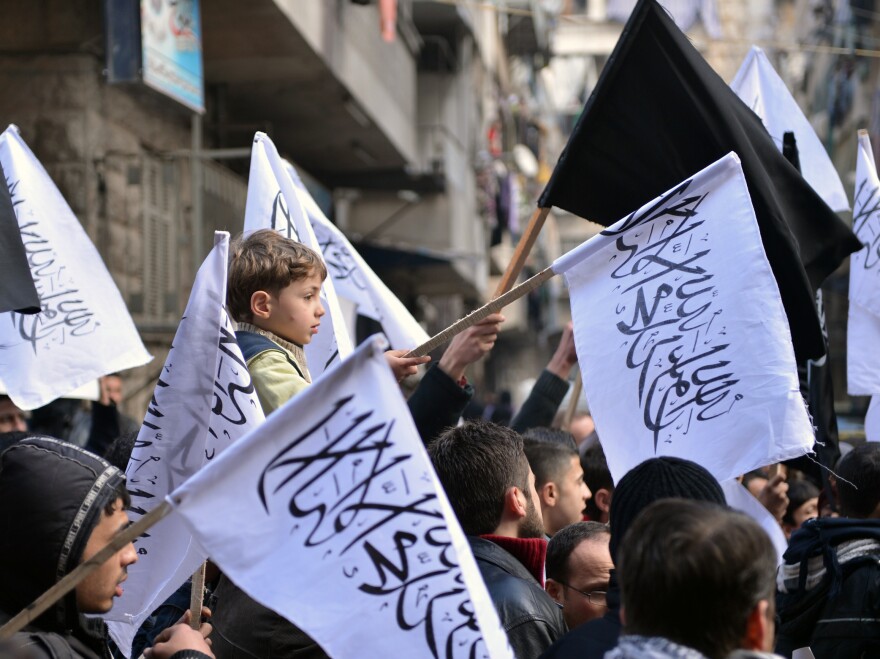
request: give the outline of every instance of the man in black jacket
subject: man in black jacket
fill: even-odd
[[[491,423],[470,422],[442,434],[428,449],[439,478],[468,539],[478,566],[514,651],[518,659],[534,659],[564,633],[565,625],[558,607],[542,588],[544,564],[547,546],[532,472],[524,453],[522,438],[512,430]]]
[[[841,517],[809,520],[793,534],[777,578],[777,602],[779,623],[776,652],[787,657],[796,649],[809,646],[815,658],[880,656],[880,443],[867,443],[852,450],[841,459],[836,469],[837,477],[834,481]]]
[[[37,436],[25,439],[13,445],[0,455],[0,513],[0,625],[4,624],[81,563],[89,559],[106,546],[115,535],[129,524],[126,508],[130,501],[123,472],[100,458],[73,445],[48,437]],[[75,589],[9,640],[3,651],[36,659],[64,657],[93,659],[110,657],[102,627],[88,624],[82,613],[105,613],[112,608],[114,598],[122,595],[128,567],[138,560],[133,544],[128,543],[78,584]],[[210,625],[203,625],[204,634],[179,623],[165,632],[151,653],[151,659],[203,659],[213,656],[204,638],[210,630]]]

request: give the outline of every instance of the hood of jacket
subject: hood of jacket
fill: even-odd
[[[0,609],[11,616],[18,613],[80,563],[86,544],[106,505],[116,499],[118,488],[125,483],[124,473],[104,460],[76,446],[46,436],[33,436],[13,445],[0,455],[0,525]],[[34,622],[32,626],[51,631],[63,631],[77,628],[79,615],[74,590]]]

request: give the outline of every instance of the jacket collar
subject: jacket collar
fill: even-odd
[[[311,377],[308,370],[306,357],[303,346],[289,341],[267,330],[264,330],[250,323],[242,322],[236,322],[236,332],[249,332],[263,336],[275,343],[290,354],[298,366],[300,366],[307,382],[311,383]]]
[[[516,538],[488,534],[479,536],[483,539],[488,540],[499,546],[515,557],[530,573],[537,582],[543,587],[544,583],[546,554],[547,554],[547,540],[543,538]]]
[[[540,585],[538,579],[511,553],[494,542],[483,537],[473,536],[467,536],[474,556],[478,560],[489,563],[514,576]]]

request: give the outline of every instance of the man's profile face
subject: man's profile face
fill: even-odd
[[[548,534],[552,536],[566,526],[582,520],[584,507],[591,494],[583,479],[584,473],[578,456],[572,456],[568,468],[561,473],[556,479],[556,485],[558,492],[558,500],[555,506],[542,511],[544,518],[544,525]]]
[[[20,408],[18,408],[12,400],[4,396],[0,401],[0,433],[16,431],[26,431],[27,429],[24,414]]]
[[[563,616],[569,629],[573,628],[604,615],[608,608],[603,604],[604,598],[599,592],[607,592],[610,578],[610,571],[613,567],[609,550],[609,535],[603,534],[596,538],[582,541],[572,552],[568,560],[568,584],[560,589],[559,602],[562,606]],[[593,597],[588,597],[582,593],[593,593]]]
[[[113,607],[113,598],[122,595],[122,583],[127,576],[127,567],[138,560],[133,544],[129,542],[98,568],[89,574],[76,588],[76,598],[79,611],[83,613],[106,613]],[[102,511],[100,515],[100,520],[92,531],[83,553],[82,562],[87,561],[111,541],[115,535],[128,526],[129,520],[121,499],[117,499],[113,507],[113,513],[109,515]]]

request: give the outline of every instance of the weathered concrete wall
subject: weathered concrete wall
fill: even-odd
[[[104,79],[101,40],[100,2],[46,2],[3,3],[6,17],[0,28],[0,126],[17,123],[24,138],[48,172],[97,247],[127,302],[143,294],[145,246],[143,240],[141,169],[144,156],[155,156],[189,146],[189,116],[172,102],[142,88],[109,86]],[[148,348],[157,358],[154,363],[125,374],[127,390],[141,390],[124,408],[131,416],[141,416],[153,387],[147,381],[155,376],[170,343],[169,333],[144,334]],[[189,209],[191,196],[185,166],[178,181],[182,209]],[[181,249],[180,281],[191,282],[193,269],[188,249]],[[179,225],[182,248],[189,240],[189,213],[181,212]]]

